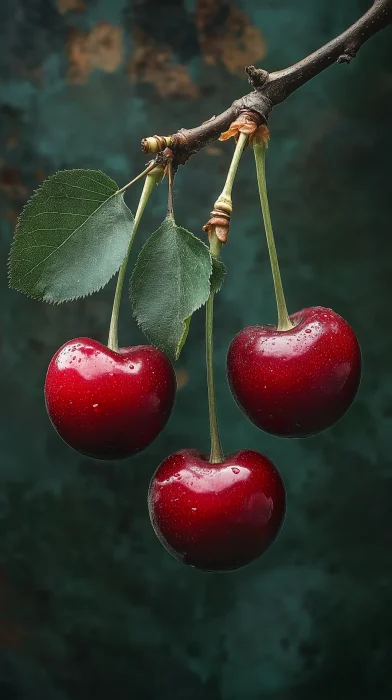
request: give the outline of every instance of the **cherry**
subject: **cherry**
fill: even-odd
[[[273,325],[250,326],[239,332],[230,345],[227,361],[227,374],[232,393],[239,406],[254,424],[267,432],[284,437],[308,437],[333,425],[349,408],[358,390],[361,373],[361,354],[359,344],[355,334],[347,322],[332,310],[321,307],[311,307],[291,315],[290,320],[294,327],[288,330],[280,331]]]
[[[174,371],[170,362],[161,351],[151,346],[139,346],[123,348],[116,352],[94,340],[81,337],[65,343],[56,353],[50,363],[45,381],[45,397],[47,410],[53,426],[64,441],[80,453],[99,459],[118,459],[130,456],[142,450],[155,439],[165,426],[171,414],[175,396],[176,383]]]
[[[206,455],[196,450],[182,450],[166,458],[158,468],[150,483],[148,502],[151,521],[156,534],[163,545],[178,560],[193,567],[208,571],[231,571],[246,565],[261,555],[275,539],[282,524],[285,512],[285,490],[280,474],[270,460],[256,451],[242,450],[228,456],[220,463],[211,463]]]

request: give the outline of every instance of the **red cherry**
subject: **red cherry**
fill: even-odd
[[[243,450],[227,456],[222,463],[211,464],[206,455],[196,450],[182,450],[166,458],[159,467],[151,480],[148,499],[149,512],[153,527],[160,541],[175,558],[188,565],[207,571],[230,571],[246,565],[261,555],[275,539],[282,524],[285,512],[285,490],[280,474],[268,458],[255,451]]]
[[[275,326],[250,326],[239,332],[230,345],[227,361],[227,374],[232,393],[239,406],[254,424],[267,432],[284,437],[306,437],[319,432],[333,425],[349,408],[358,390],[361,373],[361,354],[359,344],[355,334],[347,322],[332,310],[321,307],[311,307],[289,316],[295,327],[287,331],[278,331]]]
[[[140,451],[153,441],[166,425],[171,413],[175,397],[176,383],[174,371],[170,362],[161,351],[151,346],[140,346],[121,348],[118,353],[90,338],[77,338],[66,343],[57,351],[50,363],[45,381],[45,397],[47,410],[52,424],[65,442],[79,452],[98,459],[118,459],[130,456]]]

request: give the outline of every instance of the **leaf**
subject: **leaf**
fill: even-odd
[[[192,316],[188,316],[190,317],[186,318],[184,323],[185,327],[183,334],[183,335],[179,344],[178,349],[177,360],[184,346],[188,336]]]
[[[101,289],[117,271],[125,257],[133,226],[133,216],[125,203],[122,194],[117,196],[118,185],[105,174],[96,170],[69,170],[59,172],[45,181],[26,205],[18,221],[9,259],[9,274],[10,286],[36,299],[57,303],[83,297]]]
[[[210,278],[212,270],[212,263],[209,251],[203,242],[188,231],[176,225],[172,217],[167,217],[158,230],[152,234],[142,249],[135,265],[131,281],[131,296],[134,314],[141,328],[150,341],[165,352],[172,359],[178,359],[185,337],[186,328],[190,321],[190,316],[207,301],[210,290]]]
[[[225,278],[226,272],[226,268],[223,262],[212,256],[212,272],[210,280],[210,284],[211,292],[215,293],[219,292],[221,288]]]

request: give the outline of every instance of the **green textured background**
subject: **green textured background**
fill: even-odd
[[[173,416],[164,434],[139,458],[119,464],[102,464],[80,457],[61,442],[50,426],[44,409],[43,386],[46,368],[54,351],[71,336],[86,335],[105,341],[114,284],[90,299],[57,307],[44,306],[7,289],[6,261],[15,219],[32,190],[58,168],[99,167],[122,184],[144,166],[138,143],[143,136],[201,123],[248,89],[240,67],[254,60],[270,71],[287,66],[341,31],[370,4],[364,0],[90,0],[0,0],[0,30],[1,362],[0,485],[0,700],[156,700],[372,700],[392,697],[392,523],[392,476],[390,454],[392,411],[390,287],[391,283],[392,29],[373,38],[350,66],[334,66],[274,110],[270,123],[272,138],[268,154],[270,200],[290,312],[312,304],[331,306],[355,327],[363,349],[364,371],[359,395],[352,409],[333,429],[306,441],[285,441],[266,436],[247,422],[231,399],[225,379],[225,354],[232,336],[247,323],[275,321],[273,294],[250,152],[243,159],[234,191],[235,216],[224,256],[229,275],[216,304],[216,355],[219,414],[225,451],[247,447],[267,452],[281,471],[288,489],[288,514],[280,538],[261,560],[238,573],[226,575],[201,574],[178,564],[161,548],[149,525],[145,496],[152,472],[166,455],[182,447],[208,448],[202,314],[196,315],[179,366],[182,384]],[[232,149],[231,142],[195,156],[176,178],[177,221],[201,236],[201,228],[221,187]],[[156,194],[138,235],[137,250],[163,218],[165,193],[162,187]],[[120,327],[123,345],[142,341],[125,299]],[[127,198],[134,209],[138,194],[135,190]]]

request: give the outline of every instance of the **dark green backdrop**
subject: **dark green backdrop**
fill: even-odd
[[[265,436],[246,421],[231,399],[225,379],[225,354],[232,336],[247,323],[275,321],[274,299],[250,152],[244,155],[234,193],[235,215],[224,257],[229,274],[216,308],[216,356],[219,414],[225,451],[247,447],[267,452],[282,472],[288,490],[288,515],[280,538],[260,561],[237,573],[226,575],[201,574],[178,564],[161,547],[150,528],[145,495],[152,472],[166,455],[182,447],[208,448],[202,314],[197,314],[177,369],[181,385],[174,414],[164,434],[139,458],[119,464],[102,464],[76,455],[54,434],[44,410],[43,385],[46,368],[54,351],[69,338],[86,334],[105,342],[114,284],[89,299],[56,307],[40,304],[7,289],[6,261],[16,216],[33,189],[57,168],[99,167],[123,184],[143,167],[140,138],[198,124],[248,90],[242,67],[253,61],[272,71],[294,62],[345,28],[370,4],[360,0],[0,0],[0,25],[1,363],[0,476],[0,698],[6,700],[158,700],[369,700],[392,697],[392,574],[391,367],[391,214],[392,30],[388,29],[367,43],[351,66],[334,66],[275,109],[270,122],[272,138],[268,154],[270,200],[290,312],[312,304],[330,306],[347,318],[359,335],[364,357],[363,381],[355,405],[337,426],[315,438],[290,442]],[[192,159],[176,180],[176,220],[199,235],[222,184],[233,147],[217,144]],[[163,218],[165,193],[162,187],[156,194],[138,235],[137,250]],[[125,298],[120,328],[123,345],[142,341]],[[138,192],[132,191],[128,201],[134,209]]]

